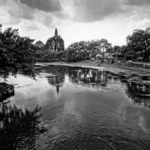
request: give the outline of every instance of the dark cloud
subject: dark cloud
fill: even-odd
[[[113,14],[122,12],[123,11],[121,7],[121,4],[119,0],[93,0],[95,1],[91,0],[81,0],[77,2],[75,2],[75,9],[74,7],[75,11],[76,15],[75,14],[75,19],[77,20],[90,22],[100,20],[108,16]]]
[[[59,0],[19,0],[24,4],[25,4],[30,7],[41,10],[49,12],[58,11],[62,10],[61,5]]]
[[[150,0],[0,0],[0,20],[4,20],[5,19],[2,19],[8,17],[5,20],[15,22],[15,23],[22,22],[22,20],[36,21],[39,22],[48,27],[52,27],[57,25],[61,23],[61,21],[69,19],[73,21],[87,22],[91,22],[103,20],[104,18],[111,17],[115,17],[115,15],[121,15],[125,17],[135,16],[135,17],[139,16],[146,17],[144,18],[149,17],[150,12],[148,6],[149,8]],[[140,7],[133,7],[135,6],[142,6]],[[5,15],[7,17],[3,17],[1,17]]]
[[[57,18],[61,20],[65,19],[63,18],[69,19],[69,18],[77,21],[88,22],[92,22],[100,20],[108,16],[122,12],[122,8],[121,5],[120,0],[71,0],[0,0],[4,3],[7,3],[4,1],[8,1],[8,12],[10,16],[20,19],[34,20],[35,19],[35,15],[43,12],[49,14],[47,18],[48,15],[42,16],[48,19],[47,20],[46,23],[44,20],[43,24],[47,23],[48,21],[48,27],[51,22],[55,22],[56,21],[52,18]],[[63,2],[65,2],[65,5],[63,5]],[[9,6],[12,5],[12,7]],[[53,16],[55,17],[50,17]]]
[[[150,0],[126,0],[126,4],[128,5],[132,5],[135,6],[133,5],[138,6],[150,4]]]
[[[21,19],[25,19],[30,20],[34,19],[34,10],[26,6],[19,3],[14,4],[16,3],[14,3],[12,6],[12,7],[9,7],[7,11],[9,15],[19,19],[20,18]],[[13,9],[12,9],[13,6],[15,8]]]
[[[33,20],[34,18],[34,14],[35,10],[29,7],[28,7],[24,4],[20,3],[20,1],[18,0],[0,0],[0,20],[5,24],[9,24],[13,25],[14,24],[19,24],[22,20],[26,19],[24,20]]]

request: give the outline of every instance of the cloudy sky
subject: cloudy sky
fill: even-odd
[[[150,27],[150,0],[0,0],[0,21],[3,25],[3,29],[10,27],[19,28],[21,36],[29,36],[37,40],[41,40],[44,42],[50,37],[54,35],[54,30],[57,26],[60,36],[61,35],[65,41],[65,45],[66,47],[73,42],[82,40],[86,40],[106,38],[110,42],[114,45],[121,45],[126,43],[126,36],[132,33],[133,29]]]

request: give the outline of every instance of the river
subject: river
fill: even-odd
[[[17,77],[8,77],[7,82],[15,86],[15,94],[0,105],[0,149],[22,150],[26,149],[49,150],[150,150],[150,88],[148,84],[142,85],[134,79],[142,80],[145,83],[149,83],[149,79],[139,77],[136,75],[132,75],[126,80],[126,75],[118,74],[114,72],[97,70],[95,69],[75,67],[53,66],[38,66],[37,69],[39,72],[35,79],[30,78],[22,75],[17,75]]]

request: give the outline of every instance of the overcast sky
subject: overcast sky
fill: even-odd
[[[50,37],[52,37],[54,33],[54,29],[57,27],[59,33],[65,41],[65,45],[66,47],[73,42],[84,40],[88,40],[105,38],[114,45],[121,45],[126,43],[126,36],[132,33],[133,29],[150,27],[150,0],[0,0],[0,23],[2,23],[4,28],[10,27],[19,28],[20,34],[24,36],[28,36],[37,40],[41,40],[44,42]]]

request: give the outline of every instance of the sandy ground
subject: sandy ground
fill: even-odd
[[[109,64],[101,64],[99,67],[96,62],[97,61],[93,61],[87,60],[88,61],[84,61],[72,63],[60,62],[44,63],[36,63],[36,65],[45,66],[52,65],[61,66],[59,65],[64,66],[79,67],[88,68],[92,68],[101,70],[105,70],[110,71],[115,73],[124,72],[128,74],[135,73],[139,75],[150,75],[150,69],[146,69],[142,68],[130,67],[121,65],[111,64],[113,65]]]

